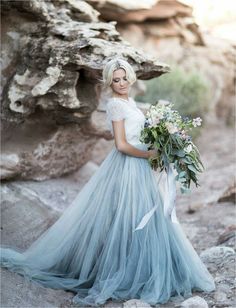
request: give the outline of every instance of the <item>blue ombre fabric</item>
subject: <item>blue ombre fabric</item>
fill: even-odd
[[[163,200],[154,172],[146,159],[124,154],[117,150],[115,145],[100,166],[59,219],[48,229],[25,251],[5,245],[1,247],[1,266],[25,276],[25,278],[48,288],[70,290],[74,292],[73,303],[85,306],[98,306],[103,304],[109,299],[121,301],[132,299],[140,299],[150,304],[165,303],[173,296],[180,295],[187,297],[191,295],[193,290],[206,291],[210,292],[215,289],[214,280],[192,246],[183,231],[180,224],[171,220],[168,216],[164,215]],[[143,228],[134,231],[144,216],[155,207],[155,211]],[[146,144],[132,144],[140,149],[147,150]]]

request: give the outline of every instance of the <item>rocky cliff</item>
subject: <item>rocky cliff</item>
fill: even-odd
[[[174,0],[159,0],[154,3],[149,3],[149,7],[144,8],[137,3],[136,8],[132,3],[112,0],[88,0],[88,2],[101,13],[100,19],[104,21],[117,21],[117,28],[123,38],[144,52],[151,54],[168,63],[175,64],[187,71],[195,70],[201,73],[209,83],[210,89],[209,121],[216,122],[219,118],[222,119],[227,123],[233,124],[235,120],[235,110],[234,106],[235,96],[235,81],[236,69],[235,65],[236,51],[236,44],[221,39],[217,39],[208,32],[202,30],[200,26],[196,23],[193,14],[193,9],[182,1]]]
[[[54,1],[2,1],[2,86],[2,179],[10,179],[1,185],[1,242],[24,250],[56,221],[95,172],[111,147],[113,142],[104,124],[104,97],[99,80],[104,62],[110,57],[121,54],[133,65],[140,79],[145,79],[157,76],[169,70],[167,66],[146,55],[152,54],[162,61],[175,62],[187,68],[197,67],[207,74],[215,92],[212,99],[212,114],[217,120],[219,115],[225,119],[229,117],[233,94],[232,90],[233,70],[233,47],[213,40],[201,32],[191,16],[192,9],[179,2],[170,0],[166,1],[149,0],[143,1],[126,0],[92,1],[60,0]],[[192,297],[185,301],[180,298],[162,305],[154,306],[167,308],[182,307],[235,307],[235,204],[235,175],[234,132],[223,124],[215,124],[204,128],[197,142],[206,170],[201,176],[201,187],[193,190],[190,196],[177,195],[177,215],[186,234],[215,279],[216,291],[209,293],[194,292]],[[74,307],[71,301],[74,293],[42,287],[6,269],[1,269],[2,294],[1,307]],[[109,301],[102,307],[137,307],[142,308],[151,306],[136,299],[120,303]],[[146,53],[132,47],[127,41],[138,47],[142,46]]]
[[[110,58],[120,55],[127,59],[133,66],[139,79],[146,79],[161,75],[169,70],[168,66],[139,51],[123,40],[115,27],[115,23],[99,22],[98,17],[99,13],[84,1],[67,0],[55,1],[5,1],[1,2],[2,20],[2,67],[2,108],[1,112],[2,122],[2,179],[18,178],[42,180],[47,178],[59,176],[77,169],[89,160],[92,148],[100,136],[107,139],[111,138],[104,124],[105,111],[96,111],[102,97],[101,72],[105,62]]]

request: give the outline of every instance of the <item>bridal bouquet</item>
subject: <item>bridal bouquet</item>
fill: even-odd
[[[158,153],[156,157],[149,158],[149,162],[154,171],[159,167],[161,172],[164,168],[166,170],[171,163],[177,173],[175,179],[181,183],[181,192],[186,192],[190,187],[191,180],[193,181],[197,187],[199,185],[197,177],[197,173],[203,171],[204,167],[201,161],[199,151],[192,141],[192,139],[187,133],[195,127],[201,126],[202,119],[199,117],[192,119],[186,117],[182,118],[178,111],[173,109],[173,104],[165,101],[160,101],[155,104],[157,105],[152,105],[146,115],[146,119],[143,130],[141,132],[140,141],[148,145],[148,149],[157,149]]]

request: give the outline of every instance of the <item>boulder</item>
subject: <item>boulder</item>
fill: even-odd
[[[208,304],[207,303],[202,297],[198,296],[193,296],[195,297],[192,297],[188,299],[181,303],[182,304],[178,307],[185,308],[208,308]]]
[[[41,124],[38,121],[40,117],[33,123],[29,120],[24,122],[20,127],[14,123],[8,124],[8,128],[2,138],[4,142],[2,148],[4,154],[1,163],[1,173],[2,179],[33,179],[39,181],[69,173],[76,170],[84,165],[90,158],[91,148],[97,143],[96,131],[92,131],[93,135],[84,132],[78,124],[72,124],[57,126],[43,120]]]
[[[233,183],[226,189],[222,195],[218,200],[218,202],[229,202],[236,203],[236,184],[235,182]]]
[[[51,208],[46,206],[32,190],[26,188],[9,185],[1,188],[1,238],[1,244],[6,245],[19,251],[24,250],[29,247],[31,243],[35,240],[50,226],[59,218],[59,212],[54,210]]]
[[[89,3],[100,12],[99,18],[106,21],[117,21],[122,35],[128,25],[137,25],[142,27],[145,34],[153,35],[158,38],[171,36],[172,37],[176,35],[185,40],[189,41],[194,44],[204,45],[204,41],[198,26],[195,22],[192,15],[193,10],[191,6],[180,1],[174,0],[164,1],[166,0],[160,0],[144,8],[140,7],[127,6],[123,3],[119,1],[113,1],[107,0],[105,1],[93,0],[86,1]]]
[[[217,243],[217,245],[220,245],[226,242],[231,239],[234,239],[235,242],[236,232],[236,225],[231,225],[229,226],[225,229],[223,233],[222,232],[218,238]]]
[[[141,1],[131,0],[128,1],[124,0],[101,0],[103,1],[95,0],[87,0],[86,2],[90,4],[91,6],[95,7],[97,11],[99,11],[102,15],[103,16],[104,12],[108,11],[109,13],[112,11],[116,11],[119,15],[121,12],[126,13],[130,11],[139,10],[151,9],[156,3],[160,1],[161,0],[148,0],[140,2]]]
[[[137,2],[133,5],[132,1],[128,3],[124,1],[115,1],[107,0],[103,1],[95,0],[87,0],[88,4],[89,3],[101,13],[100,17],[107,21],[116,20],[120,23],[140,22],[144,22],[150,20],[161,20],[171,18],[177,16],[186,17],[192,15],[192,8],[180,1],[172,0],[164,1],[166,0],[153,1]]]
[[[235,256],[235,252],[233,248],[225,246],[214,246],[216,247],[211,247],[203,251],[200,255],[201,258],[204,263],[209,264],[213,263],[216,265],[221,265],[224,263],[222,262],[227,262],[227,258],[230,258]]]

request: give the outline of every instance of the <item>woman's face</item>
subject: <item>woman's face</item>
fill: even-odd
[[[117,94],[127,96],[129,91],[130,84],[126,78],[126,73],[124,69],[118,69],[113,72],[113,77],[111,85],[112,90]]]

